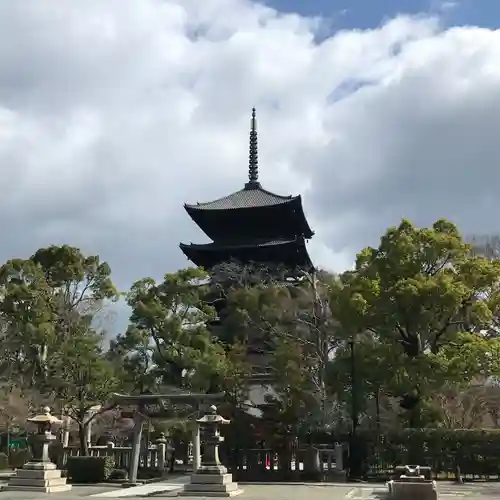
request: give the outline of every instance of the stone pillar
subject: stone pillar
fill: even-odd
[[[323,465],[320,460],[320,455],[319,450],[312,445],[309,445],[305,451],[303,473],[305,479],[309,480],[320,481],[323,470]],[[296,465],[296,471],[298,470],[298,466]],[[298,458],[296,458],[296,462],[297,464]]]
[[[130,465],[129,476],[129,483],[133,484],[137,482],[137,474],[139,465],[141,448],[143,425],[144,420],[142,416],[137,412],[134,416],[135,424],[133,434],[132,449]]]
[[[89,448],[92,446],[92,432],[93,420],[89,420],[101,409],[101,405],[96,405],[92,407],[91,407],[88,412],[86,416],[86,422],[87,420],[88,424],[86,427],[86,441]]]
[[[114,455],[114,451],[115,443],[111,441],[108,441],[106,445],[107,446],[106,455],[109,456],[113,457]]]
[[[193,424],[192,438],[193,468],[194,474],[200,468],[201,464],[201,448],[200,429],[200,425],[196,420]]]
[[[158,459],[158,470],[164,473],[167,463],[167,440],[165,437],[164,433],[161,433],[159,438],[156,440]]]
[[[71,419],[69,416],[65,415],[62,419],[63,425],[62,423],[61,436],[61,440],[63,448],[67,448],[69,446],[70,428]]]
[[[335,457],[336,471],[340,471],[344,470],[343,459],[343,447],[342,443],[336,443],[335,446]]]
[[[43,492],[46,493],[67,491],[71,489],[71,485],[66,484],[66,478],[61,478],[61,470],[58,470],[56,465],[50,461],[49,452],[49,444],[58,438],[51,431],[52,424],[59,424],[63,422],[50,414],[50,408],[45,407],[43,414],[27,419],[28,422],[36,424],[38,428],[38,432],[33,438],[33,460],[25,464],[22,469],[18,469],[15,476],[11,479],[5,489],[10,490]]]
[[[92,434],[92,421],[90,421],[87,425],[85,431],[85,439],[87,443],[87,446],[90,448],[92,444],[91,440]],[[92,414],[88,413],[86,418],[90,418]]]

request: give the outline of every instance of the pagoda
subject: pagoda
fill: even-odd
[[[255,108],[253,108],[250,131],[248,180],[242,189],[233,193],[213,201],[184,205],[186,211],[192,219],[213,242],[205,244],[180,244],[180,248],[190,261],[208,271],[221,263],[235,261],[244,264],[256,263],[261,265],[280,266],[290,269],[312,269],[312,264],[306,246],[306,241],[312,237],[314,233],[309,226],[303,211],[301,196],[285,196],[276,194],[264,189],[258,179],[258,140]]]
[[[258,140],[255,108],[253,107],[250,126],[248,181],[244,185],[243,189],[213,201],[193,204],[185,204],[185,209],[194,222],[199,226],[212,241],[206,244],[180,244],[180,248],[190,261],[210,272],[218,265],[232,261],[244,265],[255,264],[270,269],[277,268],[286,271],[288,285],[292,284],[302,271],[312,270],[313,266],[306,247],[306,241],[314,235],[304,215],[301,196],[283,195],[276,194],[264,189],[259,181],[258,160]],[[272,381],[268,367],[266,343],[256,335],[247,346],[247,358],[253,366],[252,381],[249,392],[249,402],[255,407],[260,408],[266,405],[266,395]],[[226,317],[224,297],[216,296],[213,303],[217,313],[217,319],[210,324],[213,336],[220,337]]]

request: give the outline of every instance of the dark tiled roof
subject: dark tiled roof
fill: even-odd
[[[238,249],[249,248],[262,247],[284,245],[294,244],[302,241],[299,239],[297,240],[290,240],[268,241],[235,244],[231,245],[224,245],[220,243],[213,242],[204,244],[180,244],[180,248],[186,248],[197,249],[205,251],[219,251],[223,249]]]
[[[210,202],[200,203],[193,205],[186,204],[186,209],[209,210],[222,210],[269,206],[287,203],[300,197],[286,196],[281,196],[265,190],[260,187],[252,189],[246,188],[216,200]]]
[[[244,263],[249,261],[260,262],[279,263],[285,266],[300,267],[307,267],[312,266],[305,243],[304,238],[300,237],[293,240],[265,241],[235,242],[232,244],[217,242],[205,244],[180,244],[181,249],[188,259],[196,265],[204,267],[208,269],[225,261],[233,259],[241,261]]]

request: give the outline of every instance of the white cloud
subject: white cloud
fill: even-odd
[[[500,123],[500,32],[470,27],[442,30],[437,19],[400,17],[375,30],[341,31],[319,41],[316,35],[324,29],[322,20],[279,14],[271,9],[243,0],[73,0],[27,0],[15,2],[0,1],[0,33],[9,43],[0,45],[0,163],[2,170],[0,217],[5,232],[0,258],[28,255],[43,244],[67,242],[99,254],[111,263],[119,286],[127,287],[134,278],[165,273],[188,264],[178,248],[180,240],[204,241],[202,234],[183,211],[183,203],[209,200],[238,189],[245,183],[249,111],[254,104],[258,107],[261,179],[266,188],[283,193],[303,193],[306,210],[316,234],[309,247],[318,264],[338,270],[348,265],[357,249],[374,242],[385,227],[406,216],[424,225],[443,215],[456,221],[468,232],[497,232],[499,153],[497,134]]]

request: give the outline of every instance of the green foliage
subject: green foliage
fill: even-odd
[[[0,470],[5,470],[9,468],[9,463],[8,456],[4,453],[0,453]]]
[[[460,331],[477,331],[489,327],[497,306],[498,285],[500,281],[500,262],[488,260],[472,254],[470,246],[462,241],[460,234],[453,224],[442,220],[435,223],[431,229],[418,229],[405,219],[398,228],[392,228],[384,235],[378,248],[367,248],[358,255],[355,270],[344,273],[341,277],[339,293],[334,294],[332,305],[335,317],[339,319],[347,330],[357,333],[367,330],[382,340],[399,338],[408,356],[415,357],[427,350],[436,353]]]
[[[252,371],[252,367],[248,360],[246,347],[240,341],[226,347],[224,363],[221,365],[217,374],[219,388],[225,392],[228,400],[234,404],[238,404],[247,399],[248,393],[248,381]]]
[[[500,431],[477,429],[472,430],[460,429],[407,429],[401,432],[381,436],[377,444],[378,460],[392,469],[393,466],[414,463],[430,465],[434,473],[454,473],[458,464],[462,474],[474,474],[478,476],[496,475],[500,473],[500,467],[498,461],[498,455],[500,451]],[[369,442],[374,442],[374,435],[367,435],[363,437]]]
[[[331,394],[327,382],[327,376],[332,356],[338,344],[335,324],[328,307],[328,293],[330,284],[336,278],[325,273],[303,273],[294,282],[270,270],[258,268],[252,273],[249,266],[237,268],[233,264],[231,286],[225,290],[226,307],[223,313],[223,325],[218,331],[226,343],[237,343],[250,353],[257,349],[263,349],[265,353],[264,369],[272,378],[275,395],[272,399],[273,408],[266,408],[265,417],[274,422],[279,432],[287,434],[311,427],[330,425]],[[261,280],[256,282],[253,276],[260,276]]]
[[[113,469],[109,477],[110,482],[111,481],[115,481],[120,482],[128,480],[128,471],[124,469]]]
[[[355,269],[344,273],[331,289],[331,308],[333,316],[339,320],[344,339],[355,338],[356,358],[356,369],[361,391],[371,394],[378,387],[390,394],[401,396],[416,389],[424,400],[448,383],[467,384],[477,375],[496,376],[500,371],[498,351],[500,344],[496,334],[495,318],[499,309],[500,261],[484,258],[475,254],[463,240],[455,226],[444,220],[437,221],[431,228],[418,229],[404,219],[398,227],[389,229],[382,239],[378,248],[366,248],[357,257]],[[337,353],[330,378],[340,391],[349,387],[348,355],[341,348]]]
[[[89,332],[88,337],[83,335],[75,342],[65,344],[58,356],[50,360],[48,385],[53,394],[65,402],[65,407],[69,416],[79,423],[84,423],[85,415],[92,406],[105,403],[112,392],[118,389],[119,383],[115,376],[112,365],[103,357],[95,338]]]
[[[272,404],[264,410],[264,418],[274,425],[271,433],[280,440],[297,435],[305,421],[309,420],[316,406],[313,387],[310,382],[309,372],[310,368],[310,361],[304,353],[304,349],[301,344],[285,337],[277,337],[275,341],[273,353],[270,359],[270,365],[273,370],[273,387],[275,391],[275,396],[269,397],[268,402]]]
[[[493,422],[500,422],[500,406],[494,398],[486,399],[469,390],[472,385],[500,377],[500,261],[490,247],[481,251],[465,242],[454,225],[442,219],[429,228],[417,228],[406,220],[385,232],[377,248],[365,248],[357,257],[355,268],[337,277],[319,272],[299,274],[292,282],[283,270],[232,264],[208,273],[191,267],[165,276],[161,283],[147,277],[134,283],[126,297],[132,311],[128,329],[111,342],[109,352],[102,352],[102,312],[107,302],[119,298],[108,265],[96,256],[84,256],[79,249],[65,245],[39,249],[30,259],[12,259],[0,267],[0,315],[3,338],[0,349],[0,377],[24,395],[31,391],[65,409],[78,425],[84,454],[84,430],[89,422],[87,412],[93,405],[105,405],[112,391],[141,393],[163,385],[197,391],[225,391],[227,412],[237,416],[247,395],[253,369],[250,357],[259,348],[266,352],[262,370],[273,379],[273,405],[265,410],[265,416],[272,425],[271,435],[289,436],[323,429],[348,418],[355,389],[361,426],[373,421],[374,403],[382,393],[387,412],[403,396],[418,399],[419,425],[439,427],[478,422],[481,412],[490,414]],[[392,408],[392,423],[402,425],[409,419],[406,410]],[[354,340],[356,387],[352,388],[350,341]],[[470,396],[462,409],[451,403],[466,390]],[[467,404],[475,408],[475,418],[456,416]],[[224,303],[220,324],[214,328],[215,308]]]
[[[2,342],[1,370],[3,377],[11,380],[15,379],[24,386],[32,384],[43,374],[46,352],[45,348],[49,348],[56,345],[55,316],[52,305],[51,290],[44,278],[42,269],[31,261],[16,259],[7,262],[0,269],[0,309],[7,342]]]
[[[75,331],[81,328],[82,321],[95,324],[96,315],[102,308],[105,301],[117,298],[118,294],[111,281],[109,265],[101,263],[98,256],[84,256],[79,249],[64,245],[40,249],[29,259],[14,259],[9,261],[0,268],[0,312],[2,316],[6,342],[2,342],[2,347],[0,368],[3,376],[23,388],[32,387],[39,388],[46,383],[47,363],[52,356],[57,354],[60,346],[71,341]]]
[[[80,307],[85,310],[94,307],[95,303],[108,299],[116,299],[118,293],[110,277],[111,270],[108,264],[100,261],[99,256],[96,255],[85,257],[79,249],[66,245],[61,246],[52,246],[40,249],[29,259],[43,270],[47,283],[50,287],[60,293],[66,304],[70,304],[74,307]]]
[[[9,452],[9,468],[15,469],[22,468],[24,464],[28,462],[33,458],[30,450],[24,449],[11,449]]]
[[[68,457],[67,464],[68,477],[71,482],[76,483],[97,483],[107,481],[110,477],[113,471],[115,464],[114,458],[109,456],[101,457],[87,457]]]
[[[51,393],[54,398],[63,404],[65,413],[78,424],[79,432],[80,448],[83,455],[88,455],[87,443],[85,437],[85,429],[96,416],[108,410],[111,406],[106,406],[112,393],[120,388],[120,382],[115,373],[113,365],[104,357],[100,346],[101,338],[82,321],[78,331],[74,331],[71,340],[62,344],[56,354],[51,357],[48,366],[46,390]],[[89,417],[89,412],[93,409],[93,415]],[[96,406],[100,407],[94,412]]]
[[[199,269],[189,268],[165,276],[163,282],[158,284],[150,278],[140,280],[133,285],[127,299],[132,311],[129,328],[124,336],[119,336],[113,347],[114,352],[122,356],[126,366],[133,366],[128,382],[131,387],[141,390],[161,377],[163,383],[176,387],[187,387],[199,389],[208,389],[214,378],[225,369],[225,353],[223,347],[211,339],[207,326],[209,322],[215,318],[215,312],[206,302],[208,274]]]

